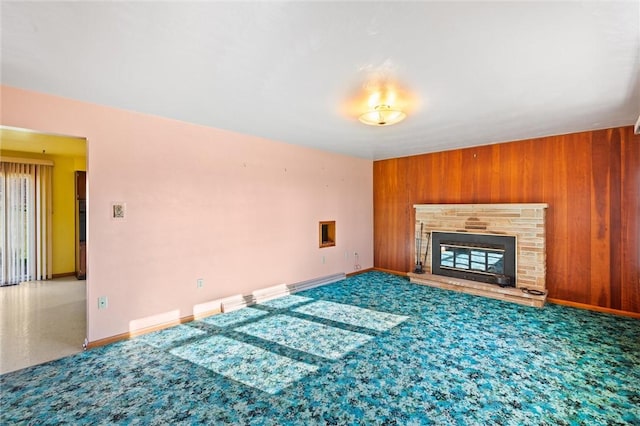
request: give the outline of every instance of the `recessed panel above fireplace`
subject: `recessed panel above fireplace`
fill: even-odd
[[[432,274],[454,277],[499,285],[503,287],[516,287],[516,238],[512,236],[449,232],[432,232]]]

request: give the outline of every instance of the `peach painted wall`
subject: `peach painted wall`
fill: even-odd
[[[191,315],[198,306],[216,306],[210,301],[283,283],[292,283],[340,272],[352,272],[354,268],[353,252],[359,252],[359,263],[363,269],[373,267],[372,161],[349,157],[177,121],[100,106],[5,86],[1,86],[0,124],[87,138],[88,207],[88,338],[90,342]],[[318,221],[336,220],[337,247],[318,249]],[[125,201],[127,217],[123,222],[109,218],[113,201]],[[108,296],[108,309],[97,310],[98,296]],[[196,286],[197,278],[205,279],[203,289]]]

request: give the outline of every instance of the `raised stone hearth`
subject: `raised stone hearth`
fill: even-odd
[[[516,203],[512,204],[424,204],[414,205],[415,215],[416,236],[422,236],[423,243],[419,259],[424,259],[423,274],[411,272],[409,276],[412,282],[515,302],[531,306],[543,307],[546,297],[546,258],[545,213],[548,204]],[[506,287],[449,276],[433,275],[432,262],[439,260],[439,254],[433,261],[432,244],[427,244],[433,232],[513,236],[516,240],[516,271],[512,278],[515,282],[515,287]],[[528,294],[527,290],[544,293],[542,295]]]
[[[435,287],[450,290],[502,300],[518,303],[524,305],[536,307],[543,307],[547,297],[546,293],[542,295],[534,295],[527,293],[520,288],[503,288],[495,285],[483,283],[456,278],[434,275],[429,273],[421,274],[410,272],[408,275],[413,283]]]

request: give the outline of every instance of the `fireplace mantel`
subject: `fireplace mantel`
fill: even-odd
[[[548,208],[548,204],[544,203],[502,203],[498,204],[414,204],[414,209],[422,211],[441,211],[442,209],[469,210],[498,210],[503,209],[521,211],[521,210],[538,209],[544,209]]]
[[[424,274],[409,274],[413,282],[464,291],[475,294],[482,294],[482,289],[486,288],[486,296],[492,297],[507,293],[516,295],[521,294],[526,295],[522,302],[529,305],[542,306],[546,297],[546,248],[545,227],[546,203],[512,203],[508,204],[415,204],[415,227],[417,236],[423,228],[423,239],[429,239],[433,231],[448,232],[461,232],[465,233],[507,235],[516,237],[516,288],[498,292],[494,285],[439,276],[431,274],[431,245],[423,244],[422,258],[427,260]],[[545,293],[544,295],[532,298],[530,294],[523,292],[523,288]],[[425,247],[428,252],[424,252]]]

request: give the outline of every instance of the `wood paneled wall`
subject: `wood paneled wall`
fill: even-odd
[[[378,268],[402,272],[412,270],[414,260],[414,217],[413,204],[441,203],[547,203],[547,286],[550,298],[636,313],[640,312],[640,136],[634,136],[632,126],[564,135],[378,161],[374,162],[374,265]]]

